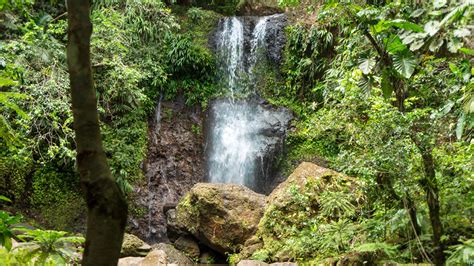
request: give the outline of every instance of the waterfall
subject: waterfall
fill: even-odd
[[[244,69],[243,59],[244,51],[244,33],[243,26],[240,20],[235,17],[224,19],[223,25],[223,29],[220,34],[219,38],[218,49],[221,53],[221,58],[226,68],[222,69],[227,77],[228,89],[233,99],[234,93],[238,88],[239,78]]]
[[[229,17],[221,20],[216,37],[216,53],[220,62],[220,69],[224,98],[213,102],[209,111],[210,120],[207,134],[208,156],[207,154],[208,180],[215,183],[232,183],[244,185],[258,191],[263,191],[261,179],[268,179],[269,171],[265,171],[275,156],[273,153],[279,149],[289,120],[288,112],[269,107],[260,103],[256,87],[258,76],[256,69],[257,63],[266,61],[267,46],[273,46],[266,41],[272,19],[279,19],[284,15],[274,15],[265,17]],[[279,26],[279,33],[283,34],[283,27]]]

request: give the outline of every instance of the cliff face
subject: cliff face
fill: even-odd
[[[175,206],[180,198],[195,184],[202,180],[204,173],[203,139],[201,127],[203,114],[200,107],[188,107],[184,105],[184,101],[179,101],[171,102],[162,102],[157,109],[156,117],[150,122],[148,152],[146,161],[143,166],[146,180],[142,185],[135,188],[136,202],[139,208],[143,210],[145,214],[140,217],[130,219],[130,228],[134,233],[150,242],[167,242],[165,213],[167,208]]]

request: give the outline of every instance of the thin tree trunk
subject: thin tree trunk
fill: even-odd
[[[68,14],[68,40],[67,55],[71,89],[73,114],[77,148],[77,163],[83,187],[86,193],[86,199],[88,207],[88,214],[85,250],[82,261],[83,265],[117,265],[127,216],[127,206],[123,196],[111,174],[103,148],[100,132],[95,92],[93,85],[90,55],[90,38],[92,31],[92,25],[90,19],[90,2],[82,0],[67,0]]]
[[[430,222],[432,226],[433,237],[432,237],[434,248],[434,263],[438,266],[444,265],[445,261],[445,256],[444,252],[445,248],[441,240],[443,233],[443,226],[441,221],[440,212],[439,187],[436,178],[434,159],[432,153],[433,149],[418,139],[417,139],[416,135],[412,135],[411,138],[417,147],[422,157],[423,167],[425,176],[426,177],[419,182],[425,191],[426,195],[426,201],[428,206]]]
[[[435,176],[434,161],[432,155],[432,151],[428,150],[420,149],[422,152],[422,157],[423,161],[426,180],[424,182],[424,186],[426,195],[426,199],[428,206],[431,225],[432,225],[434,250],[434,261],[435,265],[444,265],[445,259],[444,250],[444,246],[441,241],[441,239],[443,232],[443,227],[441,222],[440,213],[439,191]]]

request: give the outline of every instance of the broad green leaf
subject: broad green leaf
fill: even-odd
[[[403,37],[402,43],[407,45],[411,43],[417,39],[417,34],[409,34],[411,35],[407,35],[404,39]]]
[[[459,73],[459,69],[458,66],[454,65],[456,64],[450,63],[449,62],[449,67],[451,71],[453,74],[457,74]]]
[[[454,36],[457,37],[461,38],[466,37],[471,35],[470,30],[466,28],[460,28],[462,29],[458,29],[453,32]]]
[[[464,48],[460,48],[459,51],[465,54],[470,55],[474,55],[474,50],[468,48],[462,47]]]
[[[462,48],[463,44],[459,39],[455,38],[453,38],[448,42],[447,47],[449,51],[449,52],[453,53],[457,53],[460,48]]]
[[[424,27],[424,31],[430,36],[434,36],[440,29],[441,24],[440,23],[439,21],[434,20],[426,23]]]
[[[418,9],[414,11],[410,14],[410,17],[416,18],[422,15],[425,11],[425,9],[421,8],[419,9]]]
[[[359,67],[365,75],[367,75],[371,73],[376,64],[376,62],[374,58],[364,58],[366,59],[361,59],[360,62]]]
[[[447,0],[434,0],[433,3],[434,8],[437,9],[444,7],[447,3]]]
[[[0,195],[0,200],[4,201],[9,202],[11,203],[12,201],[8,198],[4,196]]]
[[[414,23],[406,21],[407,20],[397,19],[396,20],[386,21],[385,24],[391,26],[399,28],[416,32],[423,32],[423,27],[420,26]]]
[[[429,50],[433,52],[435,52],[443,45],[444,41],[444,40],[440,38],[437,38],[435,39],[430,43]]]
[[[395,70],[401,75],[406,78],[410,78],[414,71],[416,66],[417,61],[411,52],[405,51],[406,52],[396,53],[393,57],[393,62]]]
[[[14,86],[18,84],[18,82],[10,79],[9,78],[1,77],[0,78],[0,88],[3,87],[7,87]]]
[[[424,44],[424,40],[420,39],[422,40],[418,40],[414,42],[410,45],[410,49],[411,51],[415,51],[421,48]]]
[[[388,52],[393,54],[394,53],[400,52],[404,50],[407,50],[407,46],[403,44],[400,38],[396,35],[391,35],[390,37],[386,39],[385,45]]]
[[[459,118],[457,122],[456,131],[456,137],[459,141],[461,139],[463,134],[465,123],[465,113],[463,112]]]
[[[442,117],[449,113],[452,109],[453,105],[454,107],[455,102],[451,101],[448,101],[438,112],[439,117]]]

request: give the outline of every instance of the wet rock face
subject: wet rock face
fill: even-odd
[[[149,129],[149,146],[146,161],[143,166],[145,175],[145,181],[142,185],[135,188],[136,202],[145,213],[144,217],[136,218],[132,217],[129,223],[132,232],[151,243],[168,242],[166,231],[166,210],[175,206],[179,200],[193,185],[202,180],[204,174],[203,151],[203,135],[201,131],[202,115],[200,108],[192,108],[184,106],[184,101],[164,102],[157,109],[156,117],[152,119]]]
[[[269,16],[268,20],[267,29],[267,33],[265,37],[266,49],[266,55],[269,60],[278,64],[279,65],[282,60],[282,52],[285,46],[286,42],[286,36],[284,30],[288,22],[287,20],[287,16],[282,14],[282,15]]]
[[[277,108],[256,99],[250,99],[231,102],[221,99],[212,102],[205,118],[206,138],[206,161],[208,172],[206,176],[207,181],[215,183],[231,183],[244,185],[258,193],[269,194],[278,182],[279,161],[284,153],[284,142],[292,116],[291,112],[284,108]]]

